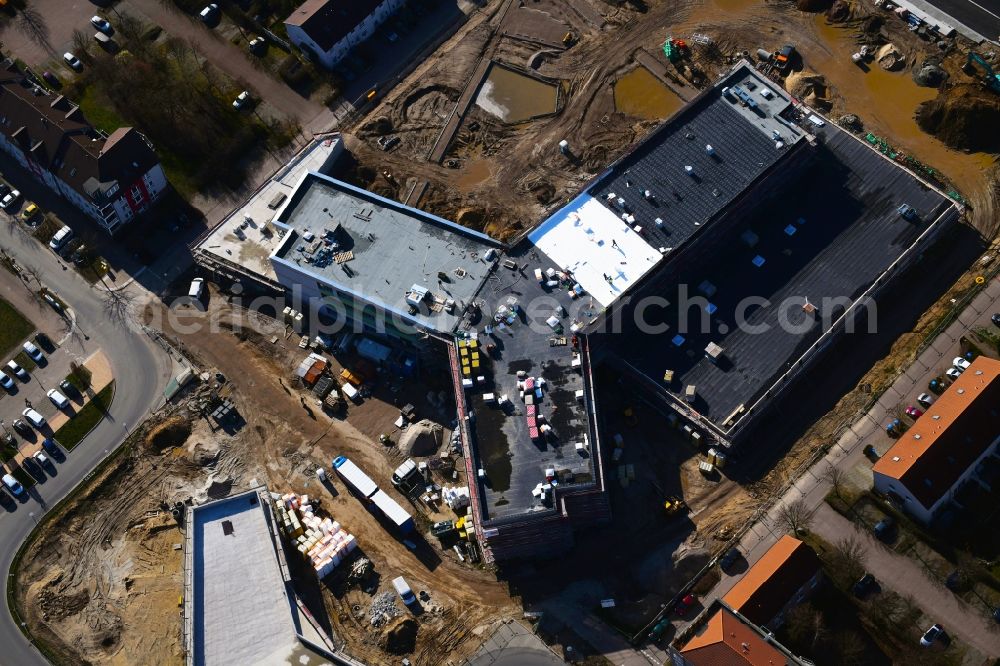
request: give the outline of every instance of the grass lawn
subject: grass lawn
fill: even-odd
[[[0,299],[0,355],[6,357],[9,352],[16,347],[35,330],[33,324],[11,305],[7,301]]]
[[[14,360],[29,373],[33,371],[37,366],[34,360],[29,357],[26,352],[22,351],[14,356]]]
[[[81,110],[89,122],[94,126],[110,134],[119,128],[131,125],[117,113],[112,105],[102,100],[93,87],[87,87],[78,101]]]
[[[67,450],[72,450],[104,417],[106,411],[110,406],[114,393],[114,381],[98,393],[85,405],[79,411],[75,416],[54,434],[54,438]]]

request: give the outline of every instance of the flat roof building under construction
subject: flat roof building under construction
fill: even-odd
[[[186,662],[189,666],[209,666],[290,663],[306,665],[331,663],[314,650],[323,639],[308,622],[303,623],[291,585],[268,493],[261,488],[189,508],[186,520],[184,618]]]

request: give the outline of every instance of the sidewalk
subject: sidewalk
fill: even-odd
[[[989,620],[940,584],[927,576],[924,569],[916,562],[887,548],[825,503],[822,503],[813,515],[810,530],[828,542],[834,544],[854,534],[865,549],[865,568],[875,576],[883,587],[912,598],[928,614],[928,624],[940,621],[951,636],[970,645],[985,656],[1000,656],[1000,636]]]
[[[871,466],[861,452],[870,443],[881,455],[895,442],[885,435],[884,426],[887,416],[906,396],[925,389],[929,379],[944,370],[958,353],[959,339],[975,327],[991,326],[990,315],[1000,309],[1000,278],[995,278],[969,305],[950,326],[943,331],[896,380],[871,409],[844,432],[826,456],[803,474],[767,512],[764,517],[752,525],[741,540],[739,547],[749,564],[753,564],[787,531],[780,518],[781,507],[801,499],[812,509],[822,508],[831,487],[826,475],[831,466],[839,467],[849,474],[852,483],[862,485],[871,484]],[[924,593],[911,588],[905,591],[919,602],[924,611],[947,627],[962,623],[965,612],[972,612],[965,603],[953,598],[953,605],[942,608],[924,605],[922,600],[929,599],[930,592]],[[715,599],[724,596],[742,575],[732,576],[723,573],[721,580],[712,591],[701,599],[706,607]],[[925,578],[911,581],[933,589],[936,584]],[[965,609],[953,617],[944,611],[954,607]],[[677,624],[679,632],[689,624],[690,619]],[[1000,650],[992,649],[987,654],[1000,655]]]

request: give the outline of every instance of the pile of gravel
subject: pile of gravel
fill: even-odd
[[[382,627],[390,620],[401,615],[402,611],[395,605],[395,593],[387,591],[375,596],[369,609],[369,615],[372,626],[377,627]]]

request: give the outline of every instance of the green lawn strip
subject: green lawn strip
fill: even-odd
[[[26,352],[22,351],[15,355],[13,360],[28,372],[32,372],[37,366],[34,360],[29,357]]]
[[[7,301],[0,299],[0,355],[5,356],[13,349],[19,346],[23,340],[29,336],[34,330],[33,324],[11,305]]]
[[[105,416],[106,411],[110,407],[114,392],[114,380],[109,385],[95,395],[63,426],[54,434],[54,438],[67,450],[72,450]]]
[[[78,365],[64,378],[79,391],[83,393],[90,387],[91,374],[88,368],[82,365]]]

